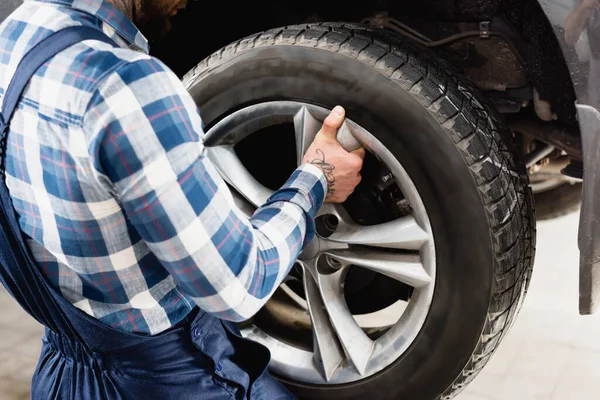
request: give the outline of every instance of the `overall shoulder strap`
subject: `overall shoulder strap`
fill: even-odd
[[[65,29],[55,33],[38,43],[23,57],[5,94],[0,115],[0,281],[8,291],[31,316],[51,330],[66,336],[71,340],[76,339],[88,347],[83,337],[97,338],[88,332],[98,332],[96,336],[102,335],[103,331],[95,328],[94,322],[88,322],[92,319],[68,303],[57,290],[52,287],[35,262],[22,234],[9,191],[4,178],[5,174],[4,165],[6,153],[8,126],[22,94],[30,79],[43,63],[61,51],[79,42],[86,40],[98,40],[115,45],[101,32],[93,28],[76,27]]]
[[[81,26],[76,26],[63,29],[54,33],[41,41],[32,48],[23,58],[20,62],[12,79],[4,95],[0,117],[0,131],[5,133],[18,103],[19,99],[28,83],[37,70],[49,59],[67,48],[75,44],[85,40],[98,40],[116,47],[116,44],[102,32],[96,28]]]

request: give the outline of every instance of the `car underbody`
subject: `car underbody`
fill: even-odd
[[[229,43],[253,33],[281,26],[324,21],[341,21],[353,23],[364,23],[389,30],[412,39],[431,49],[464,75],[471,79],[515,128],[522,127],[523,133],[533,134],[560,148],[576,159],[581,159],[581,152],[575,107],[576,97],[573,83],[558,41],[546,16],[535,0],[426,0],[417,2],[383,1],[363,2],[349,7],[347,2],[332,0],[326,2],[308,1],[284,4],[274,0],[265,0],[241,4],[228,3],[212,4],[208,10],[204,4],[192,3],[173,20],[173,31],[166,39],[153,45],[153,53],[167,63],[181,77],[206,56]],[[197,21],[211,18],[211,23],[204,24]],[[221,17],[221,24],[213,23]]]

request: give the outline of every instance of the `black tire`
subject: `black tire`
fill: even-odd
[[[582,183],[565,183],[555,188],[542,192],[534,193],[537,220],[549,220],[563,216],[579,210],[581,205],[582,189]]]
[[[330,108],[337,104],[345,105],[348,116],[375,135],[402,163],[414,182],[427,209],[435,237],[437,264],[436,291],[427,320],[411,347],[389,367],[377,374],[348,385],[318,386],[285,381],[299,397],[309,399],[450,399],[475,377],[498,346],[516,316],[529,283],[534,255],[535,229],[532,198],[525,169],[509,145],[507,130],[468,82],[459,77],[430,53],[389,34],[350,24],[314,24],[274,29],[245,38],[222,49],[203,61],[184,78],[208,128],[233,110],[254,103],[270,100],[298,100]]]

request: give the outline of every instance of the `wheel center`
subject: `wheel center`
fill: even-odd
[[[321,242],[320,240],[316,235],[307,246],[303,249],[298,258],[301,260],[309,260],[313,259],[318,256],[321,246]]]

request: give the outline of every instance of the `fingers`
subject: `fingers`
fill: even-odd
[[[321,133],[326,136],[331,137],[336,137],[337,131],[343,123],[345,116],[345,112],[344,108],[340,106],[336,106],[330,113],[325,120],[321,129]]]

